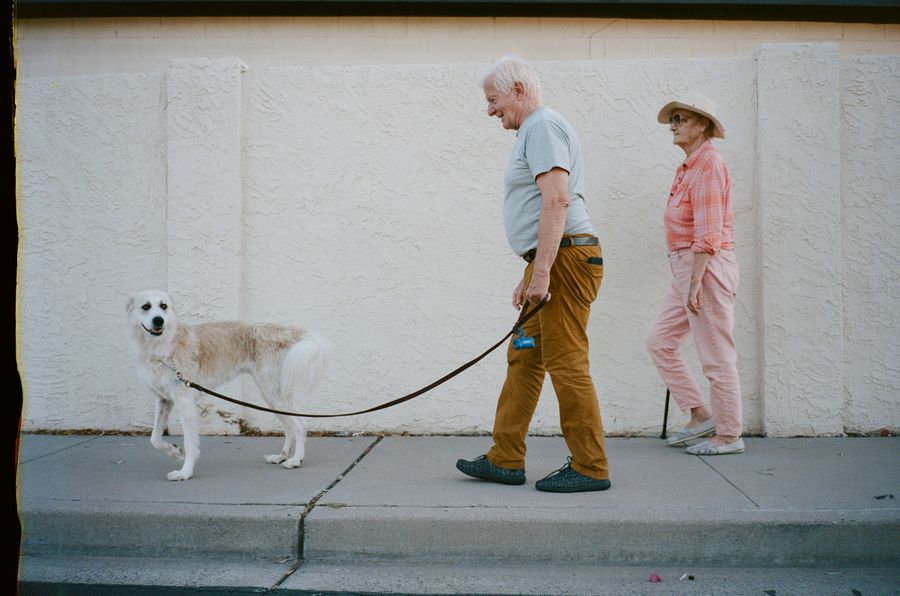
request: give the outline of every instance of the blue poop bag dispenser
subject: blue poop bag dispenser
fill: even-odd
[[[526,349],[531,349],[535,346],[534,342],[534,338],[530,336],[528,337],[525,336],[521,325],[518,330],[518,337],[514,338],[513,342],[513,346],[515,350]]]

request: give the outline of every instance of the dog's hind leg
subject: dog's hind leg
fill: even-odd
[[[276,414],[284,429],[284,442],[280,453],[265,456],[265,462],[273,464],[283,464],[295,455],[297,438],[293,421],[287,416]],[[254,379],[265,401],[274,409],[287,410],[285,402],[278,398],[279,388],[269,375],[258,374],[254,375]],[[285,467],[298,467],[298,464]]]
[[[174,481],[186,480],[192,477],[196,461],[200,455],[199,442],[199,426],[197,407],[189,390],[185,387],[177,389],[176,398],[180,412],[184,441],[184,462],[181,469],[172,471],[167,474],[167,479]]]
[[[265,455],[265,462],[273,464],[279,464],[285,462],[288,458],[292,456],[295,448],[295,437],[289,420],[284,415],[276,415],[284,427],[284,442],[280,453],[276,454]]]
[[[327,354],[327,345],[317,333],[308,333],[303,335],[300,341],[292,345],[284,354],[281,364],[279,390],[277,394],[279,403],[288,404],[298,403],[296,398],[299,393],[308,393],[316,386],[326,366]],[[293,452],[281,465],[286,468],[295,468],[301,465],[305,455],[306,430],[301,417],[292,417],[288,420],[282,419],[286,436],[293,434],[294,438]]]
[[[282,463],[282,466],[289,469],[299,467],[302,463],[305,456],[305,450],[306,430],[301,418],[295,417],[281,422],[285,425],[286,431],[286,436],[290,432],[287,428],[292,427],[295,445],[293,452],[287,460]]]
[[[182,449],[176,445],[170,443],[162,438],[166,430],[171,409],[173,404],[168,398],[160,394],[157,399],[155,405],[155,415],[154,424],[151,436],[151,444],[157,449],[170,456],[179,460],[184,460],[184,453]]]
[[[290,469],[299,467],[302,463],[305,456],[305,448],[306,430],[301,418],[282,415],[276,415],[284,428],[285,442],[282,451],[274,461],[267,458],[270,463],[279,463],[285,468]],[[269,401],[275,409],[289,410],[291,401],[279,398]]]

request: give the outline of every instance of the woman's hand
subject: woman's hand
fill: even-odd
[[[690,286],[687,298],[687,307],[689,311],[695,315],[699,315],[702,304],[701,296],[702,282],[704,276],[707,270],[712,255],[708,253],[694,253],[693,258]]]
[[[699,315],[701,306],[701,296],[702,284],[700,279],[696,281],[692,279],[689,290],[687,304],[689,311],[696,315]]]

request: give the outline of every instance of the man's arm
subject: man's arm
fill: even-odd
[[[568,183],[569,172],[561,168],[556,167],[538,176],[535,181],[542,195],[542,205],[539,224],[538,241],[531,280],[524,297],[532,304],[536,304],[548,295],[550,272],[556,257],[565,226],[567,208],[569,204]]]

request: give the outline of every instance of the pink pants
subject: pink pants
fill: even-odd
[[[680,346],[692,332],[703,372],[710,384],[710,404],[718,435],[740,436],[742,431],[742,412],[741,393],[737,367],[737,356],[732,334],[734,322],[734,304],[739,278],[739,270],[733,250],[719,250],[710,260],[702,281],[700,315],[695,315],[687,309],[687,298],[694,255],[690,249],[670,253],[669,259],[673,280],[647,340],[647,348],[663,380],[680,409],[685,412],[705,404],[698,384],[679,353]]]

